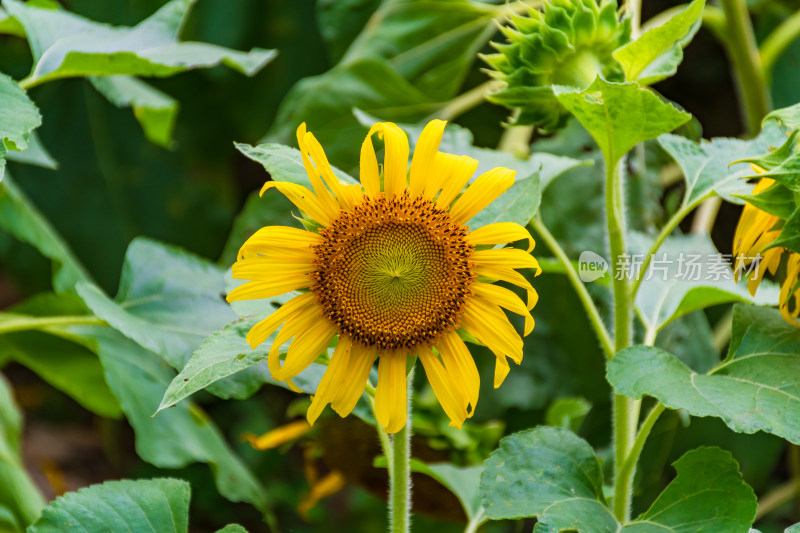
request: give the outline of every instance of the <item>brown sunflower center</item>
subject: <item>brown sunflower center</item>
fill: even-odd
[[[449,214],[430,201],[420,197],[412,199],[406,194],[389,198],[382,196],[365,200],[351,210],[344,212],[327,228],[319,230],[325,241],[314,247],[316,270],[310,275],[314,281],[311,289],[316,295],[325,315],[339,327],[340,331],[367,346],[377,346],[380,350],[411,349],[418,345],[434,343],[442,333],[452,329],[463,309],[475,277],[470,259],[474,248],[467,241],[468,228],[453,222]]]

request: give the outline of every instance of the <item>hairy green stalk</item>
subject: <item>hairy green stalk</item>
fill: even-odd
[[[407,403],[407,420],[405,426],[391,437],[391,457],[387,456],[389,468],[390,484],[389,502],[390,508],[390,533],[410,533],[411,501],[411,483],[410,460],[411,450],[410,446],[411,434],[411,415],[413,388],[413,368],[407,378],[408,384]],[[384,431],[379,427],[379,432]]]

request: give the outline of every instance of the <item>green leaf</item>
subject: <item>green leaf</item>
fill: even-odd
[[[370,58],[338,65],[323,75],[302,79],[292,88],[282,102],[272,126],[261,141],[294,144],[296,129],[302,122],[306,122],[309,131],[313,132],[324,148],[329,159],[333,164],[348,168],[356,166],[361,145],[368,130],[360,125],[351,111],[356,108],[397,123],[414,123],[427,117],[444,105],[421,92],[400,75],[384,60]]]
[[[228,325],[205,340],[195,352],[184,368],[173,380],[166,392],[159,408],[160,411],[173,405],[192,394],[213,384],[219,384],[213,392],[220,397],[242,399],[250,397],[264,382],[288,388],[286,383],[272,379],[266,365],[260,363],[265,362],[272,345],[271,338],[254,349],[245,341],[246,333],[264,317],[248,317]],[[326,367],[315,363],[293,381],[302,390],[310,394],[314,393]],[[233,379],[219,381],[232,375]],[[243,371],[253,368],[249,373]]]
[[[6,157],[9,161],[13,161],[42,167],[53,170],[57,169],[58,165],[46,148],[42,144],[36,132],[32,131],[29,136],[26,149],[19,151],[13,151],[7,152]]]
[[[669,103],[663,101],[653,92],[634,83],[610,83],[598,77],[590,86],[582,91],[576,91],[572,88],[564,87],[555,87],[555,93],[560,103],[576,117],[592,136],[602,151],[607,162],[614,165],[636,144],[671,131],[690,120],[691,115],[679,110]]]
[[[303,185],[312,189],[312,185],[304,166],[300,150],[279,144],[263,144],[252,146],[247,144],[235,143],[236,148],[247,157],[261,164],[274,181],[284,181]],[[342,181],[349,184],[359,183],[346,173],[332,166],[334,174]]]
[[[245,528],[237,524],[229,524],[222,528],[215,533],[248,533]]]
[[[31,331],[6,334],[0,337],[0,356],[10,359],[30,369],[51,385],[67,394],[88,410],[104,417],[119,418],[121,414],[119,405],[106,384],[102,368],[96,355],[80,345],[42,332]],[[0,315],[1,324],[8,315]]]
[[[736,161],[762,155],[771,146],[781,146],[785,141],[785,135],[775,124],[766,126],[756,138],[748,141],[725,138],[716,138],[711,141],[703,140],[698,144],[685,138],[674,135],[663,135],[658,138],[658,142],[680,166],[685,176],[686,190],[682,203],[683,207],[697,205],[704,199],[716,194],[733,203],[744,203],[733,195],[749,194],[753,186],[740,179],[754,174],[747,164],[730,165]]]
[[[766,115],[762,121],[762,127],[770,120],[775,120],[781,124],[787,130],[792,131],[800,129],[800,103],[791,106],[771,111],[771,112]]]
[[[160,468],[181,468],[195,462],[208,463],[214,476],[219,493],[231,501],[242,501],[250,503],[263,511],[267,504],[264,489],[230,448],[213,422],[202,410],[190,402],[183,402],[153,417],[174,373],[154,354],[144,349],[112,329],[106,327],[74,326],[67,329],[71,334],[83,338],[87,345],[97,351],[104,368],[107,383],[117,398],[122,409],[136,434],[136,452],[142,459]]]
[[[130,107],[143,128],[146,138],[155,144],[170,148],[174,126],[177,118],[179,106],[178,102],[168,95],[132,76],[117,75],[115,76],[91,76],[89,80],[95,88],[109,100],[115,106],[121,108]]]
[[[0,34],[11,35],[24,38],[25,36],[25,31],[21,24],[15,19],[9,16],[7,12],[0,6]]]
[[[172,0],[150,17],[134,27],[114,27],[88,20],[68,12],[29,6],[17,0],[5,0],[5,7],[25,28],[35,60],[33,71],[28,79],[29,83],[41,83],[59,78],[83,76],[116,75],[169,76],[189,69],[211,67],[222,63],[247,75],[253,75],[275,56],[275,52],[256,48],[247,54],[204,43],[178,42],[178,33],[195,0]]]
[[[480,484],[482,502],[488,516],[494,520],[537,516],[537,531],[558,531],[566,529],[596,533],[615,532],[618,525],[611,512],[605,505],[601,464],[590,445],[569,431],[561,428],[539,427],[511,435],[501,440],[500,445],[485,462]]]
[[[686,9],[679,13],[663,24],[648,31],[635,40],[618,49],[613,53],[613,57],[619,62],[625,72],[627,81],[635,81],[643,85],[651,85],[674,74],[683,58],[682,50],[691,40],[699,28],[705,0],[694,0]]]
[[[798,207],[790,217],[784,223],[780,235],[764,249],[769,249],[777,247],[783,247],[798,253],[800,253],[800,207]]]
[[[469,227],[476,228],[496,222],[515,222],[525,227],[538,211],[541,200],[541,184],[538,172],[529,177],[518,181],[508,190],[488,206],[469,220]]]
[[[619,394],[637,398],[646,395],[653,396],[670,409],[684,409],[694,416],[714,416],[722,419],[732,430],[743,433],[753,433],[759,430],[774,434],[795,443],[800,443],[800,386],[793,377],[800,373],[800,330],[784,321],[777,310],[759,307],[737,305],[734,309],[731,344],[727,358],[708,374],[698,374],[690,369],[675,357],[661,349],[644,346],[635,346],[622,351],[608,363],[607,378]]]
[[[550,404],[545,414],[545,423],[550,426],[560,427],[574,431],[577,431],[593,405],[583,397],[561,397]]]
[[[800,523],[791,526],[785,529],[784,533],[800,533]]]
[[[457,497],[464,510],[468,520],[472,520],[481,511],[481,503],[479,487],[483,466],[460,467],[447,463],[428,464],[412,458],[410,465],[412,471],[428,475],[440,483]]]
[[[736,196],[757,208],[785,220],[790,218],[794,213],[798,207],[793,192],[780,183],[775,183],[758,194],[738,195]]]
[[[778,301],[778,288],[768,284],[763,285],[755,297],[751,297],[745,285],[734,283],[733,271],[727,260],[718,253],[708,235],[675,235],[666,239],[655,255],[647,273],[640,274],[643,278],[635,302],[645,327],[659,330],[677,318],[693,311],[726,303],[747,303],[754,302],[764,305],[775,305]],[[648,238],[642,237],[638,249],[645,249]],[[640,237],[637,233],[633,243]]]
[[[55,533],[67,530],[79,533],[93,533],[119,531],[134,531],[144,533],[187,533],[190,492],[190,484],[179,479],[158,478],[149,480],[129,480],[113,481],[91,486],[59,497],[44,510],[40,519],[28,529],[28,533]]]
[[[73,291],[76,283],[89,280],[89,276],[63,240],[46,219],[7,175],[0,185],[0,227],[8,232],[21,241],[29,243],[38,249],[40,253],[54,262],[53,285],[57,292]]]
[[[2,180],[5,166],[4,158],[8,150],[17,151],[25,149],[31,132],[41,124],[41,116],[36,106],[14,80],[5,74],[0,73],[0,180]]]
[[[22,416],[14,400],[10,385],[0,373],[0,527],[5,522],[13,526],[13,530],[21,531],[37,518],[45,504],[42,496],[28,475],[21,459],[20,441],[22,430]]]
[[[346,64],[369,58],[384,59],[390,67],[415,87],[431,97],[444,100],[453,97],[461,86],[467,73],[477,54],[496,30],[492,22],[498,11],[492,7],[463,0],[396,0],[383,3],[347,51],[341,63]]]
[[[83,282],[77,285],[77,291],[88,307],[99,317],[145,348],[158,354],[174,368],[182,369],[194,350],[209,335],[234,320],[236,316],[224,300],[225,290],[224,272],[213,264],[178,248],[137,237],[130,245],[126,254],[117,296],[113,301],[93,284]]]
[[[739,465],[730,452],[712,447],[702,447],[688,452],[674,463],[677,475],[648,510],[632,522],[628,523],[621,531],[625,533],[640,533],[661,532],[726,533],[747,531],[752,524],[757,510],[757,500],[754,492],[743,480],[739,470]]]

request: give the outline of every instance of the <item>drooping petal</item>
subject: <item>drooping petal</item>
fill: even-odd
[[[478,177],[467,189],[464,193],[454,204],[450,211],[451,216],[458,222],[465,223],[513,185],[516,172],[505,168],[500,167],[491,170]]]
[[[502,384],[510,371],[510,365],[509,365],[506,357],[502,356],[498,356],[496,359],[495,371],[493,384],[494,388],[499,388]]]
[[[323,178],[335,197],[342,209],[349,209],[364,197],[361,188],[356,185],[346,185],[341,183],[334,173],[332,168],[322,147],[312,133],[309,132],[305,134],[305,144],[311,157],[316,165],[316,169],[320,172]]]
[[[523,342],[499,306],[475,294],[470,300],[460,320],[461,326],[485,345],[497,356],[510,356],[517,364],[521,363]]]
[[[419,347],[418,352],[419,359],[422,363],[431,386],[440,404],[451,421],[451,425],[457,428],[462,426],[467,417],[466,401],[461,398],[460,392],[451,381],[443,364],[436,356],[430,348],[426,347]]]
[[[375,408],[377,421],[382,425],[387,433],[395,433],[405,426],[407,418],[406,354],[399,352],[384,352],[379,355],[379,375],[375,398]]]
[[[475,273],[480,276],[484,276],[493,280],[503,281],[510,283],[526,290],[527,296],[527,309],[532,310],[538,300],[538,294],[525,277],[511,268],[488,265],[482,265],[478,264],[475,269]]]
[[[370,130],[364,145],[362,145],[362,181],[368,194],[372,196],[369,189],[364,181],[365,145],[369,143],[366,153],[367,179],[371,180],[374,176],[370,175],[373,157],[377,169],[377,160],[374,155],[374,150],[371,139],[373,134],[377,132],[384,141],[384,191],[387,196],[402,195],[407,185],[407,174],[409,147],[406,135],[399,127],[392,123],[385,122],[375,124]]]
[[[479,398],[480,378],[475,362],[467,347],[454,330],[444,336],[441,341],[437,344],[436,348],[440,355],[447,372],[452,378],[452,382],[461,390],[463,398],[467,400],[471,407],[468,411],[468,417],[472,417]]]
[[[251,328],[246,337],[246,341],[254,348],[264,342],[283,323],[303,314],[316,311],[316,299],[313,293],[309,292],[295,297],[290,300],[269,316],[256,324]]]
[[[373,364],[377,355],[376,348],[363,346],[358,343],[354,343],[351,349],[347,367],[343,374],[341,383],[337,384],[338,394],[331,404],[332,408],[342,417],[348,416],[363,393]]]
[[[298,127],[296,134],[299,148],[305,169],[310,180],[314,191],[322,208],[330,218],[335,218],[338,208],[335,198],[325,186],[320,178],[321,163],[316,157],[313,163],[309,156],[312,148],[308,140],[313,139],[313,135],[307,132],[305,122]],[[321,153],[321,147],[317,144]]]
[[[340,335],[338,343],[331,357],[329,365],[322,378],[313,397],[311,405],[307,412],[307,419],[309,423],[313,425],[323,410],[325,406],[333,402],[339,392],[339,387],[343,380],[343,376],[349,364],[350,355],[352,344],[351,339],[345,335]]]
[[[320,356],[331,341],[337,332],[336,326],[324,319],[318,318],[299,332],[290,345],[283,365],[279,374],[273,374],[274,378],[280,380],[291,379],[304,370]]]
[[[501,286],[477,282],[473,284],[472,289],[475,294],[497,305],[521,316],[525,319],[524,335],[526,336],[534,329],[534,320],[529,311],[516,294],[509,290]]]
[[[456,158],[449,161],[442,162],[450,165],[449,174],[444,181],[441,186],[442,191],[436,200],[437,207],[447,208],[466,185],[479,165],[478,161],[467,156],[462,156],[458,157],[447,154],[451,158]],[[426,188],[426,196],[432,198],[436,191],[432,191],[433,195],[429,196]]]
[[[310,216],[312,219],[323,226],[328,226],[332,219],[327,213],[316,196],[309,190],[301,185],[287,182],[267,181],[261,190],[259,195],[263,195],[265,191],[271,188],[276,188],[303,212]]]
[[[297,354],[299,350],[307,347],[308,343],[302,343],[297,346],[294,346],[300,338],[303,335],[316,324],[320,323],[319,308],[315,305],[303,309],[290,318],[292,319],[287,319],[273,340],[267,359],[268,367],[273,378],[277,380],[284,381],[295,376],[292,375],[284,375],[280,359],[281,349],[289,340],[294,338],[289,347],[290,350],[294,347],[293,354]],[[321,349],[317,354],[321,354]]]
[[[426,185],[426,181],[430,178],[432,169],[445,128],[446,121],[440,120],[432,120],[426,125],[421,134],[415,147],[414,153],[409,171],[409,192],[412,197],[422,195]]]
[[[521,240],[528,240],[528,254],[534,250],[535,243],[528,230],[519,224],[511,222],[500,222],[486,225],[480,228],[471,231],[467,238],[472,245],[493,245],[509,243]]]

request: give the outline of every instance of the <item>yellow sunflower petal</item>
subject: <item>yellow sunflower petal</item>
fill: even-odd
[[[379,170],[377,158],[372,141],[372,129],[369,133],[362,144],[360,156],[360,180],[365,192],[369,198],[374,198],[380,191],[380,187]]]
[[[439,195],[436,201],[437,205],[442,208],[447,208],[466,185],[479,165],[478,161],[467,156],[449,156],[454,159],[445,158],[439,163],[450,165],[448,168],[449,173],[442,186],[442,191]],[[426,197],[428,192],[426,188]]]
[[[475,251],[472,255],[472,259],[478,266],[501,267],[517,269],[524,268],[531,268],[536,270],[536,275],[541,274],[541,268],[535,258],[523,250],[511,248],[505,248],[503,249],[496,249]]]
[[[336,176],[321,145],[311,132],[305,133],[305,142],[310,154],[323,178],[335,197],[342,209],[349,209],[357,202],[361,200],[363,195],[361,187],[353,184],[349,185],[342,184]]]
[[[348,364],[342,377],[342,381],[338,386],[338,393],[331,405],[334,410],[342,417],[348,416],[363,393],[371,369],[377,354],[374,347],[365,347],[355,342],[351,349]]]
[[[524,333],[525,337],[534,329],[534,320],[529,311],[516,294],[505,288],[495,285],[477,282],[473,284],[472,289],[475,294],[499,306],[524,317],[525,320]]]
[[[387,433],[395,433],[405,426],[407,418],[406,354],[398,352],[386,352],[379,355],[378,382],[375,397],[375,408],[377,421],[382,425]]]
[[[484,276],[494,280],[504,281],[517,286],[526,290],[527,296],[527,309],[532,310],[538,300],[538,294],[525,277],[511,268],[488,265],[482,265],[478,264],[475,269],[475,273],[480,276]]]
[[[245,258],[236,262],[232,267],[232,277],[235,279],[245,279],[257,281],[264,281],[279,277],[277,273],[284,275],[308,274],[315,269],[311,256],[290,260],[283,258],[279,258],[259,256]]]
[[[317,318],[308,326],[298,333],[290,345],[283,365],[279,374],[272,376],[278,380],[292,379],[304,370],[320,356],[338,331],[334,324]]]
[[[496,362],[494,380],[494,388],[499,388],[502,384],[510,371],[510,367],[507,360],[505,356],[496,356]]]
[[[471,298],[461,318],[461,325],[465,329],[490,349],[497,356],[509,356],[518,364],[522,361],[522,351],[523,343],[521,338],[510,323],[500,307],[476,295]]]
[[[311,182],[313,189],[322,208],[330,218],[335,218],[338,208],[335,197],[331,193],[325,186],[320,177],[320,173],[322,165],[319,159],[319,152],[315,155],[311,155],[312,148],[310,140],[316,141],[312,134],[306,131],[306,124],[302,123],[298,128],[296,134],[299,148],[304,166]],[[316,146],[324,159],[324,152],[317,142]],[[310,158],[314,158],[313,163]],[[334,193],[337,191],[332,189]]]
[[[421,134],[415,147],[414,153],[409,171],[409,191],[412,197],[422,195],[426,185],[426,181],[431,174],[431,170],[446,126],[446,121],[440,120],[432,120],[426,125]]]
[[[283,375],[283,370],[280,359],[281,349],[289,340],[294,338],[294,341],[290,344],[289,349],[298,341],[299,337],[307,332],[314,324],[319,322],[319,309],[315,306],[307,306],[299,310],[286,320],[273,340],[267,359],[268,368],[274,379],[284,381],[294,376],[290,375]],[[308,345],[305,343],[296,347],[293,353],[297,353],[298,349]]]
[[[298,511],[300,515],[307,518],[308,514],[311,510],[319,501],[340,491],[346,484],[346,479],[341,472],[334,470],[312,485],[310,493],[298,504]]]
[[[263,281],[252,281],[242,284],[227,294],[226,301],[231,302],[245,300],[270,298],[284,294],[292,291],[310,287],[312,283],[310,276],[305,271],[272,276],[269,280]]]
[[[322,378],[313,397],[311,405],[307,412],[307,419],[309,423],[313,425],[326,406],[332,402],[336,397],[338,393],[338,386],[342,381],[342,377],[348,365],[352,343],[349,337],[344,335],[340,335],[338,343],[331,357],[329,365]]]
[[[325,210],[322,206],[319,199],[312,192],[302,185],[287,182],[267,181],[260,191],[261,196],[267,190],[271,188],[276,188],[289,199],[292,203],[318,223],[324,226],[328,226],[332,220]]]
[[[462,399],[459,391],[451,381],[443,364],[436,356],[430,348],[426,347],[421,347],[418,351],[419,358],[422,363],[431,386],[437,398],[443,409],[451,421],[451,425],[457,428],[462,426],[467,417],[466,402]]]
[[[478,177],[467,189],[464,193],[454,204],[450,211],[451,216],[458,222],[465,223],[487,206],[514,184],[515,171],[500,167],[491,170]]]
[[[493,223],[471,231],[468,237],[469,242],[474,245],[492,245],[509,243],[521,240],[528,240],[528,246],[527,253],[533,252],[535,242],[527,229],[520,225],[512,222],[502,222],[500,223]]]
[[[315,308],[316,299],[313,293],[309,292],[295,297],[290,300],[269,316],[256,324],[251,328],[246,337],[246,341],[254,348],[262,343],[282,324],[286,321],[293,318],[299,313],[304,313]]]
[[[399,127],[392,123],[385,122],[375,124],[368,133],[367,140],[374,156],[374,148],[372,148],[371,139],[372,135],[377,132],[384,141],[384,191],[387,196],[396,195],[401,196],[407,185],[407,174],[409,147],[406,135]],[[372,163],[371,159],[367,156],[367,166],[370,167]],[[362,145],[362,165],[364,162],[364,150]],[[362,174],[362,183],[365,178]]]
[[[468,417],[472,417],[479,398],[480,378],[475,362],[467,347],[455,331],[444,336],[436,346],[448,374],[452,376],[452,382],[461,389],[462,395],[472,407],[468,411]]]

